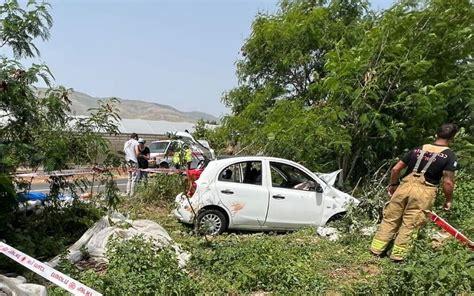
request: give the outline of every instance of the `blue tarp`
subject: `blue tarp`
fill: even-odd
[[[41,200],[42,201],[47,199],[47,194],[40,192],[30,192],[26,193],[19,193],[18,196],[20,201],[39,200]]]
[[[38,200],[42,201],[47,200],[48,196],[46,193],[40,192],[26,192],[28,193],[21,192],[23,193],[18,193],[19,200],[22,201],[33,201]],[[61,194],[58,197],[60,200],[65,199],[65,196]]]

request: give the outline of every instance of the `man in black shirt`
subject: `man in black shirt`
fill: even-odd
[[[455,155],[449,146],[459,128],[454,124],[444,124],[438,129],[436,141],[432,144],[427,144],[412,150],[408,153],[392,168],[390,184],[388,189],[391,199],[385,208],[383,220],[371,244],[372,253],[379,255],[383,253],[391,240],[395,239],[394,246],[391,253],[390,258],[397,261],[403,260],[407,254],[412,238],[425,219],[424,210],[429,210],[434,202],[438,185],[443,177],[442,185],[445,197],[444,210],[450,210],[452,203],[452,195],[454,187],[454,174],[458,165]],[[400,183],[399,178],[401,170],[408,168]]]
[[[139,150],[139,154],[137,158],[138,162],[138,165],[139,169],[147,169],[148,167],[148,161],[150,158],[150,152],[149,148],[145,145],[146,141],[145,140],[140,138],[138,141],[139,145],[138,148]],[[139,180],[140,181],[144,180],[145,182],[147,181],[148,173],[144,171],[140,171]]]

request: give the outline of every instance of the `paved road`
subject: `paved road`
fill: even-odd
[[[32,184],[31,187],[31,191],[34,192],[42,192],[46,193],[49,192],[49,184],[47,183],[43,183],[39,184]],[[120,179],[116,179],[117,185],[121,192],[125,192],[126,190],[127,179],[125,178],[118,178]],[[99,183],[97,180],[94,184],[94,192],[100,191],[103,190],[104,186],[102,186],[98,187]]]

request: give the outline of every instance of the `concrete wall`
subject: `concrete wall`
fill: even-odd
[[[114,136],[108,135],[104,135],[104,138],[108,139],[110,142],[112,151],[122,153],[123,151],[123,146],[125,142],[129,139],[130,135],[128,134],[119,134]],[[139,134],[139,137],[145,139],[146,141],[146,145],[148,146],[151,142],[164,139],[168,139],[166,135],[161,135],[143,134]]]

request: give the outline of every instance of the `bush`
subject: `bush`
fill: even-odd
[[[386,281],[382,283],[382,289],[389,292],[390,295],[430,295],[434,294],[439,295],[459,295],[463,294],[467,295],[473,292],[472,283],[474,283],[474,257],[471,251],[467,247],[452,239],[438,250],[434,251],[430,243],[430,239],[426,237],[415,242],[414,247],[406,262],[402,264],[396,269],[386,273]]]
[[[36,213],[17,212],[12,223],[9,227],[11,228],[2,239],[12,246],[41,261],[47,260],[59,254],[64,251],[81,237],[86,230],[90,227],[103,215],[102,211],[91,204],[86,204],[76,201],[71,205],[64,207],[48,206],[44,208],[42,212]],[[24,269],[11,260],[2,260],[0,263],[0,270],[6,270],[10,272],[23,270]]]
[[[143,203],[150,203],[165,204],[169,203],[174,202],[176,196],[180,193],[185,191],[186,187],[186,180],[183,176],[179,175],[156,174],[155,176],[150,177],[146,184],[140,184],[137,190],[136,195],[139,200]]]
[[[197,288],[186,273],[179,269],[175,252],[169,248],[158,249],[149,241],[147,241],[140,237],[136,237],[128,241],[122,242],[116,241],[112,241],[108,247],[107,256],[109,260],[108,269],[106,275],[103,279],[104,284],[103,289],[104,293],[108,295],[190,295],[196,294]]]
[[[372,226],[378,223],[382,220],[382,214],[385,204],[390,200],[386,188],[386,181],[389,171],[379,172],[378,170],[354,195],[359,199],[360,203],[358,206],[351,205],[341,219],[335,221],[331,221],[331,225],[337,228],[342,233],[350,235],[343,238],[351,240],[355,236],[352,234],[360,232],[361,228],[368,226]]]
[[[313,256],[318,246],[299,243],[297,237],[266,235],[251,236],[249,239],[231,235],[221,242],[217,242],[210,248],[199,248],[194,250],[190,265],[192,269],[196,270],[200,282],[204,283],[207,292],[220,294],[229,293],[246,293],[262,291],[272,292],[278,294],[296,293],[297,292],[317,294],[326,288],[327,282],[321,273],[322,266],[316,266],[318,263]]]
[[[138,236],[126,241],[116,240],[111,240],[108,245],[107,256],[109,263],[106,272],[101,274],[91,269],[85,271],[79,272],[77,268],[68,262],[62,262],[60,266],[62,271],[76,278],[84,284],[106,295],[195,295],[198,291],[198,287],[185,272],[178,267],[178,262],[174,250],[170,248],[158,248],[154,246],[152,242],[142,237]],[[49,295],[68,295],[65,291],[57,287],[51,287]]]
[[[474,235],[474,217],[472,214],[474,211],[474,200],[472,197],[474,190],[474,176],[464,171],[460,171],[457,175],[456,180],[456,185],[453,196],[453,205],[451,210],[447,213],[443,213],[442,206],[444,202],[444,196],[439,196],[436,203],[435,211],[439,212],[449,223],[470,235]]]
[[[414,242],[414,246],[405,262],[399,265],[389,265],[384,268],[384,273],[378,283],[363,283],[353,288],[352,293],[359,294],[373,294],[382,293],[392,295],[406,295],[410,294],[421,295],[435,294],[440,295],[468,294],[472,292],[474,257],[469,249],[452,238],[438,249],[432,247],[431,240],[428,233],[441,230],[429,222],[426,226],[420,230],[420,237]],[[434,209],[437,213],[468,236],[472,237],[474,229],[474,221],[472,215],[474,208],[474,202],[471,195],[474,190],[474,181],[473,176],[460,170],[457,177],[452,210],[448,212],[443,211],[444,196],[440,189]],[[360,207],[352,209],[342,221],[335,223],[339,226],[344,226],[346,230],[355,225],[355,230],[358,226],[373,220],[373,213],[381,210],[382,201],[386,195],[384,188],[375,186],[369,184],[364,186],[363,192],[372,192],[370,196],[364,193]],[[371,208],[365,205],[378,205]],[[344,236],[344,241],[351,236]],[[367,188],[375,188],[367,191]]]

